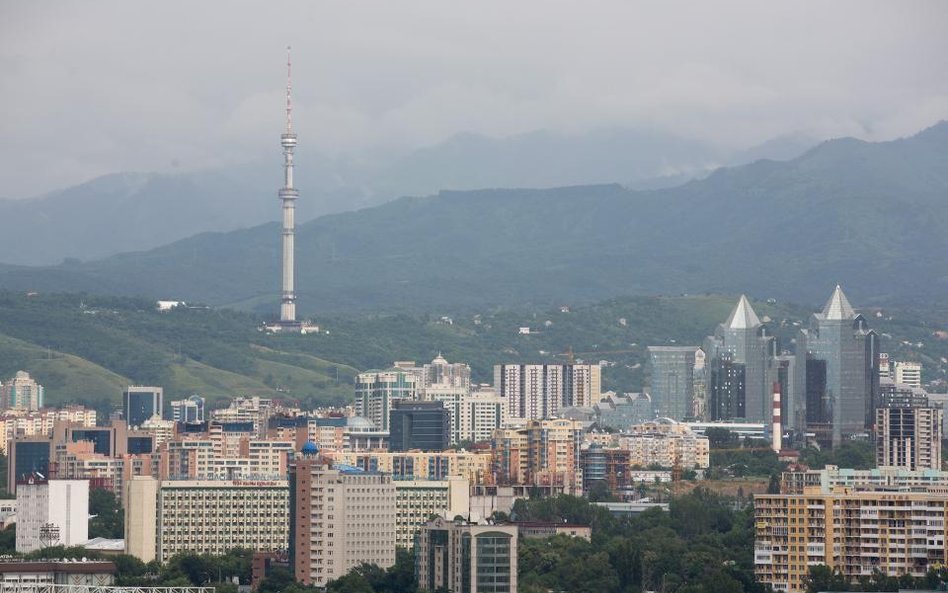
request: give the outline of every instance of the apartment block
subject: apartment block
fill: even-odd
[[[408,452],[400,453],[379,451],[365,452],[350,451],[346,452],[328,451],[324,453],[325,457],[336,463],[357,467],[365,471],[377,471],[391,475],[394,480],[443,480],[453,476],[460,476],[472,484],[482,483],[490,477],[492,456],[490,451],[462,451],[424,452]]]
[[[946,514],[948,510],[948,495],[920,492],[854,491],[842,489],[827,493],[818,488],[805,488],[803,494],[755,495],[755,574],[758,581],[772,586],[775,590],[795,593],[805,591],[805,580],[812,565],[824,564],[839,570],[851,583],[880,571],[890,576],[909,575],[921,578],[930,567],[948,562],[946,543]]]
[[[802,494],[806,488],[818,488],[825,493],[829,493],[838,488],[845,488],[851,490],[897,490],[910,491],[917,490],[938,493],[948,494],[948,471],[930,469],[912,470],[899,467],[889,467],[861,470],[828,465],[819,471],[814,469],[783,472],[781,482],[781,494]]]
[[[537,486],[562,487],[566,492],[577,494],[582,492],[582,469],[580,463],[580,449],[583,431],[582,422],[564,419],[530,421],[523,427],[496,430],[492,441],[493,471],[495,479],[502,484],[528,484]]]
[[[601,369],[599,364],[502,364],[494,366],[494,386],[505,403],[507,416],[512,419],[537,420],[553,418],[559,415],[560,409],[568,407],[591,407],[598,403],[601,396]]]
[[[367,472],[355,467],[332,463],[319,456],[316,444],[308,443],[290,466],[290,517],[289,558],[296,580],[304,584],[322,587],[364,563],[373,564],[385,569],[395,563],[396,533],[396,488],[390,475],[377,472]]]
[[[630,432],[619,437],[619,447],[629,451],[629,463],[633,466],[645,467],[656,465],[667,468],[678,466],[684,469],[698,469],[710,467],[710,449],[708,437],[696,434],[685,424],[666,419],[633,426]]]

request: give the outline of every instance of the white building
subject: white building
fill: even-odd
[[[600,401],[601,393],[601,368],[599,364],[502,364],[494,366],[494,386],[499,396],[505,400],[507,418],[538,420],[556,417],[563,407],[591,407]]]
[[[17,513],[16,552],[26,553],[47,547],[61,545],[68,547],[78,545],[88,540],[89,500],[89,482],[85,480],[47,480],[37,477],[17,486]]]
[[[901,384],[916,388],[921,388],[922,384],[921,378],[922,364],[917,362],[911,362],[895,361],[893,365],[894,375],[894,383]]]

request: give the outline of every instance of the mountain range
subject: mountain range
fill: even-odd
[[[319,218],[297,227],[298,305],[303,314],[364,310],[409,310],[590,301],[626,294],[667,294],[744,291],[759,297],[818,304],[839,281],[853,300],[866,304],[933,302],[948,293],[948,123],[941,123],[909,138],[877,144],[844,138],[826,142],[787,162],[766,161],[717,170],[706,178],[670,188],[637,192],[615,184],[528,190],[443,191],[427,197],[406,197],[378,206]],[[205,233],[155,249],[123,254],[92,262],[33,268],[6,266],[0,270],[0,287],[18,290],[77,291],[182,299],[268,312],[277,310],[279,278],[279,228],[273,223],[226,233]]]
[[[765,157],[784,158],[795,156],[816,143],[812,138],[798,135],[778,138],[748,151],[731,153],[704,143],[650,130],[608,129],[579,134],[565,134],[541,131],[501,139],[461,133],[441,143],[406,153],[381,151],[333,159],[319,153],[303,139],[297,153],[297,180],[302,196],[297,205],[297,221],[380,204],[403,195],[426,195],[443,189],[460,190],[488,187],[542,187],[611,182],[639,188],[668,187],[705,174],[718,165],[740,163]],[[124,252],[150,249],[203,232],[231,231],[279,219],[280,211],[275,191],[282,180],[281,156],[275,142],[272,156],[261,161],[200,171],[151,173],[122,173],[109,175],[34,199],[0,200],[0,219],[6,223],[0,237],[0,263],[49,266],[67,259],[93,260]]]

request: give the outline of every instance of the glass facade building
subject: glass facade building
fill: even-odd
[[[812,316],[808,327],[802,330],[797,341],[798,372],[802,372],[806,397],[794,402],[795,407],[806,406],[804,413],[810,429],[810,422],[819,423],[814,429],[829,425],[827,439],[833,445],[840,443],[844,437],[865,432],[872,425],[878,390],[878,337],[868,326],[865,318],[855,312],[838,285],[822,311]]]
[[[412,450],[431,451],[443,451],[450,446],[451,424],[450,414],[440,401],[426,402],[399,400],[394,402],[390,417],[390,430],[389,451],[408,451]]]
[[[694,371],[697,347],[674,347],[648,346],[648,363],[652,404],[658,416],[681,421],[693,417],[694,403]]]
[[[124,417],[129,427],[139,427],[154,415],[161,417],[162,411],[163,391],[162,387],[142,386],[130,386],[123,394],[123,409]]]

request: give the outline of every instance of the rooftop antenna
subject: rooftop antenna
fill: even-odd
[[[291,83],[291,46],[287,45],[287,77],[286,100],[286,134],[292,134],[292,107],[291,92],[292,88]]]

